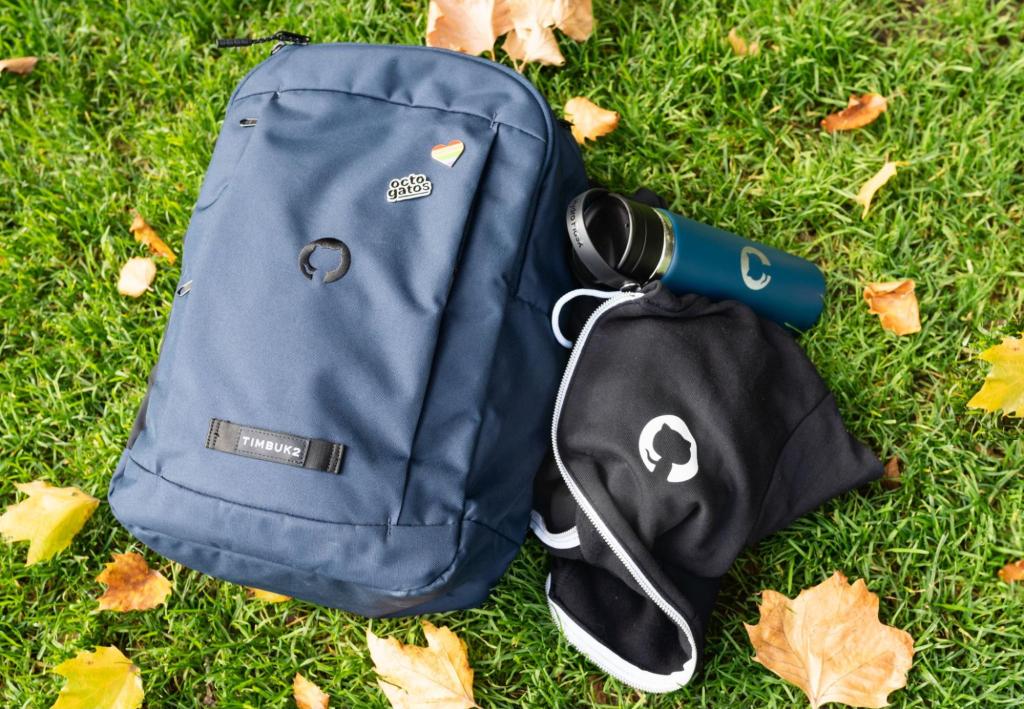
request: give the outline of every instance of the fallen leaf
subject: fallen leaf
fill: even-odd
[[[73,538],[82,528],[99,504],[98,500],[75,487],[54,487],[46,482],[37,480],[29,483],[16,483],[15,488],[29,497],[22,502],[9,506],[0,518],[0,535],[11,541],[30,541],[26,564],[31,565],[50,558],[70,545]]]
[[[156,266],[151,258],[134,257],[129,259],[121,269],[117,287],[120,294],[132,297],[138,297],[148,290],[156,274]]]
[[[914,290],[916,284],[911,278],[897,281],[870,283],[866,284],[863,296],[869,307],[869,313],[879,315],[882,327],[898,335],[915,333],[921,331],[918,303]]]
[[[508,0],[431,0],[428,10],[427,46],[446,48],[474,55],[487,52],[494,56],[493,47],[498,37],[513,29]]]
[[[319,687],[298,673],[294,676],[293,685],[293,692],[295,701],[298,709],[328,709],[329,705],[329,696],[323,692]]]
[[[527,62],[535,62],[545,65],[562,65],[565,61],[559,48],[557,40],[552,29],[538,24],[532,24],[523,26],[517,26],[506,36],[502,47],[509,56],[515,60]]]
[[[883,474],[881,482],[883,488],[891,490],[901,487],[901,477],[900,462],[897,456],[892,456],[886,463],[883,470]]]
[[[99,609],[120,612],[149,610],[164,603],[171,591],[171,582],[157,571],[150,568],[142,556],[134,552],[122,554],[113,554],[114,562],[108,563],[96,579],[99,583],[107,585],[107,589],[99,599]]]
[[[831,578],[812,588],[804,590],[793,600],[775,591],[764,590],[759,608],[761,621],[756,625],[744,624],[756,653],[753,659],[781,677],[804,691],[814,709],[830,702],[836,702],[858,707],[885,707],[889,693],[905,686],[907,671],[911,668],[914,651],[912,637],[905,631],[882,624],[878,619],[879,598],[867,589],[862,579],[850,585],[842,573],[836,572]]]
[[[875,175],[862,185],[854,200],[863,206],[862,219],[866,219],[873,198],[878,189],[888,182],[897,172],[897,168],[907,166],[909,163],[897,161],[887,161]]]
[[[279,603],[292,600],[292,597],[252,587],[246,587],[247,590],[251,598],[268,603]]]
[[[1005,416],[1024,417],[1024,340],[1013,337],[1005,337],[1001,344],[988,348],[979,357],[993,365],[981,388],[968,402],[967,407],[993,412],[1003,410]]]
[[[883,96],[873,93],[866,93],[859,97],[851,95],[847,107],[841,111],[829,115],[821,121],[821,125],[827,133],[857,129],[866,126],[873,122],[883,113],[887,110],[887,100]]]
[[[72,659],[59,664],[53,671],[68,679],[52,709],[135,709],[143,704],[144,692],[139,669],[115,647],[97,647],[94,652],[80,652]]]
[[[145,220],[138,211],[133,210],[133,220],[129,229],[135,236],[136,240],[147,246],[153,255],[165,257],[172,264],[176,261],[176,256],[170,248],[159,236],[155,231]]]
[[[473,671],[468,662],[466,644],[447,627],[438,628],[427,621],[422,621],[427,647],[404,644],[393,638],[380,638],[371,631],[367,630],[367,641],[379,685],[395,709],[413,709],[429,707],[433,709],[469,709],[478,706],[473,699]]]
[[[619,113],[604,109],[598,106],[585,97],[573,97],[565,104],[564,111],[565,117],[572,125],[572,133],[578,143],[582,146],[586,139],[594,140],[615,130],[619,122]]]
[[[34,69],[38,61],[38,57],[30,56],[28,57],[19,57],[0,60],[0,73],[7,72],[14,74],[25,75],[31,73]]]
[[[1017,561],[1008,563],[998,571],[998,577],[1004,582],[1009,583],[1024,580],[1024,560]]]
[[[594,22],[592,4],[592,0],[554,0],[552,12],[553,23],[563,32],[571,38],[581,42],[586,40],[593,32]]]
[[[758,42],[753,42],[748,45],[745,39],[737,33],[735,26],[728,33],[727,38],[731,46],[734,53],[739,56],[750,56],[757,55],[760,50],[760,46]]]

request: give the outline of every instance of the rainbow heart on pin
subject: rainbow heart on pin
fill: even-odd
[[[464,143],[460,140],[454,139],[445,144],[439,144],[434,146],[431,151],[431,157],[435,160],[451,168],[463,153],[465,149]]]

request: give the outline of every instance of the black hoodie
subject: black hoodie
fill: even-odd
[[[569,641],[607,672],[635,688],[653,692],[671,691],[689,682],[702,652],[705,627],[717,593],[718,582],[744,547],[781,528],[832,497],[882,475],[880,461],[845,430],[831,394],[791,335],[735,301],[713,302],[697,295],[676,296],[656,283],[639,292],[615,294],[593,313],[576,341],[557,399],[552,429],[553,451],[536,481],[533,530],[553,555],[547,591],[552,612]]]

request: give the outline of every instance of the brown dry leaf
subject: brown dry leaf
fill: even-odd
[[[268,603],[279,603],[292,600],[292,597],[252,587],[245,587],[248,592],[250,597],[256,600]]]
[[[139,669],[116,646],[96,647],[95,652],[80,652],[73,658],[62,663],[52,671],[66,678],[67,682],[60,692],[58,699],[51,709],[138,709],[144,700],[144,691]]]
[[[132,297],[139,297],[148,290],[156,274],[156,266],[151,258],[134,257],[129,259],[121,269],[117,287],[120,294]]]
[[[739,35],[735,27],[728,32],[727,38],[731,46],[734,53],[739,56],[751,56],[759,54],[760,46],[758,42],[753,42],[748,45],[745,39]]]
[[[157,571],[150,568],[142,556],[134,552],[123,554],[113,554],[114,561],[107,564],[104,570],[95,578],[99,583],[107,585],[107,589],[99,599],[99,609],[120,612],[149,610],[164,603],[171,591],[171,582]]]
[[[887,100],[883,96],[873,93],[866,93],[859,97],[851,95],[847,107],[841,111],[829,115],[821,121],[821,126],[829,133],[856,129],[866,126],[873,122],[883,113],[887,110]]]
[[[513,29],[508,0],[431,0],[428,10],[428,23],[426,41],[427,46],[446,48],[474,55],[486,52],[494,56],[493,47],[498,37]]]
[[[594,22],[592,0],[553,0],[552,21],[559,29],[571,38],[581,42],[586,40],[593,32]]]
[[[1004,582],[1009,583],[1024,580],[1024,560],[1017,561],[1008,563],[998,571],[998,577]]]
[[[589,37],[593,29],[592,0],[508,0],[513,29],[506,37],[503,48],[514,60],[561,66],[565,61],[552,28],[557,27],[577,41],[582,41]]]
[[[883,166],[875,175],[862,185],[858,193],[854,198],[855,201],[863,206],[862,219],[866,219],[875,193],[897,173],[897,168],[906,166],[910,163],[899,161],[886,161]]]
[[[535,62],[545,65],[562,66],[565,61],[559,48],[557,40],[552,29],[538,24],[531,24],[522,26],[517,26],[506,36],[502,47],[509,56],[515,60],[526,62]]]
[[[30,56],[28,57],[19,57],[0,60],[0,73],[8,72],[13,74],[24,75],[31,73],[34,69],[38,61],[38,57]]]
[[[915,333],[921,331],[918,303],[914,290],[916,285],[913,279],[903,279],[903,280],[865,284],[864,299],[869,307],[869,313],[879,315],[882,327],[898,335]]]
[[[0,518],[0,536],[10,541],[30,541],[26,564],[31,565],[48,559],[69,546],[75,535],[79,532],[98,506],[100,501],[75,487],[54,487],[45,481],[38,480],[27,483],[16,483],[15,488],[28,496],[23,501],[8,507]]]
[[[619,113],[601,108],[586,98],[581,96],[569,99],[565,105],[564,110],[565,117],[572,125],[572,133],[578,143],[582,146],[586,139],[594,140],[615,130],[619,122]]]
[[[980,390],[972,397],[966,406],[992,412],[1003,410],[1007,416],[1024,417],[1024,339],[1005,337],[1001,344],[993,346],[981,353],[980,358],[989,362],[993,365]]]
[[[421,707],[435,709],[470,709],[478,706],[473,699],[473,671],[468,662],[466,643],[446,627],[438,628],[427,621],[422,621],[427,647],[404,644],[393,638],[380,638],[371,631],[367,630],[367,641],[379,685],[395,709],[416,709]]]
[[[850,585],[842,573],[836,572],[831,578],[812,588],[804,590],[793,600],[772,590],[763,591],[760,607],[760,622],[756,625],[744,624],[756,653],[753,659],[804,691],[814,709],[830,702],[836,702],[858,707],[885,707],[889,693],[906,686],[906,674],[911,667],[914,651],[912,637],[905,631],[882,624],[878,619],[879,598],[867,589],[862,579]]]
[[[901,487],[901,476],[900,461],[898,457],[894,455],[885,464],[881,483],[883,488],[891,490]]]
[[[294,676],[293,685],[293,694],[298,709],[328,709],[329,705],[329,696],[322,691],[319,687],[298,673]]]
[[[133,220],[129,229],[135,236],[136,240],[147,246],[153,255],[165,257],[172,264],[176,261],[176,256],[170,248],[159,236],[151,226],[144,219],[137,210],[133,210]]]

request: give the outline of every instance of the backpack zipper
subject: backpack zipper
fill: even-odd
[[[217,40],[216,45],[219,48],[233,48],[250,46],[255,44],[275,41],[278,43],[271,49],[271,54],[274,54],[284,46],[289,44],[308,45],[311,39],[309,36],[287,31],[279,31],[269,37],[249,38],[223,38]]]
[[[643,297],[645,293],[633,291],[625,291],[608,299],[590,315],[575,342],[556,397],[551,432],[553,455],[562,478],[574,499],[606,545],[610,548],[650,600],[676,625],[683,631],[693,654],[689,663],[691,670],[696,667],[697,647],[687,620],[661,594],[638,566],[601,518],[575,482],[561,458],[558,446],[558,426],[567,391],[585,343],[598,319],[611,309]],[[613,672],[608,672],[632,687],[628,679]],[[689,681],[689,674],[683,684]],[[606,672],[610,669],[601,666]]]

